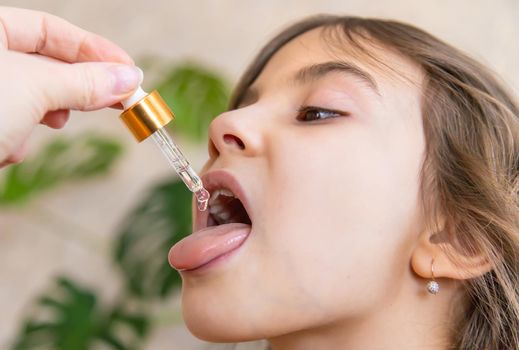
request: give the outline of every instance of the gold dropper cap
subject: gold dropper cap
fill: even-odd
[[[155,90],[132,105],[119,116],[134,136],[139,143],[174,119],[174,115],[167,105],[156,90]]]

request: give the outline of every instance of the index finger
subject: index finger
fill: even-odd
[[[124,63],[134,65],[133,61],[125,51],[105,38],[82,29],[56,16],[41,12],[0,6],[0,45],[10,50],[31,53],[37,53],[67,62],[103,61]]]

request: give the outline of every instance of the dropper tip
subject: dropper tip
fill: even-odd
[[[201,189],[195,192],[195,195],[197,199],[197,206],[199,211],[204,211],[207,209],[208,203],[210,196],[209,192],[204,188],[202,187]]]

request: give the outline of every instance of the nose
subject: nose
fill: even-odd
[[[263,138],[258,116],[254,116],[254,112],[246,107],[245,108],[224,112],[212,121],[209,127],[209,141],[208,148],[210,157],[213,158],[226,154],[232,154],[250,157],[255,156],[262,152],[263,146]]]

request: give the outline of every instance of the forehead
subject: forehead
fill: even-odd
[[[359,68],[373,78],[377,86],[379,86],[381,95],[388,97],[396,90],[408,89],[415,93],[420,93],[424,74],[418,65],[389,47],[381,44],[368,42],[363,39],[359,39],[366,50],[361,50],[348,41],[345,36],[330,28],[315,28],[293,39],[278,50],[271,58],[252,86],[254,90],[261,91],[263,87],[288,83],[303,68],[326,62],[344,62]]]

